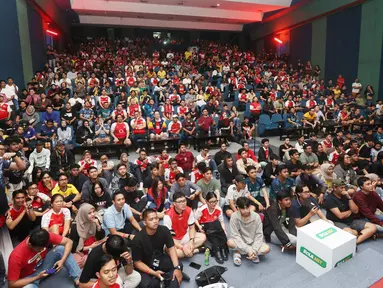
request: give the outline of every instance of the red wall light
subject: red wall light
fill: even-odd
[[[274,40],[279,43],[282,44],[283,43],[279,38],[275,37],[274,36]]]
[[[57,32],[50,30],[46,30],[46,33],[52,35],[56,36],[59,34]]]

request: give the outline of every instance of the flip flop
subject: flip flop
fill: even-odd
[[[236,266],[240,266],[241,264],[241,254],[239,253],[234,253],[233,256],[233,261]]]

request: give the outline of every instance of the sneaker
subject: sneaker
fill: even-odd
[[[256,255],[255,259],[252,260],[252,262],[258,264],[260,261],[259,257],[257,256]]]

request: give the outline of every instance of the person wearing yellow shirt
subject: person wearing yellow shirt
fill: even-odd
[[[61,194],[64,198],[64,205],[75,213],[77,212],[81,201],[81,195],[74,185],[70,184],[68,184],[68,177],[65,173],[60,173],[58,178],[58,182],[57,185],[53,188],[52,192],[52,196],[56,194]]]
[[[159,72],[158,70],[157,75],[160,79],[164,79],[165,78],[167,73],[166,73],[165,69],[164,71],[162,66],[161,65]]]
[[[317,116],[315,112],[314,108],[311,109],[303,115],[303,117],[302,121],[304,125],[304,127],[311,127],[312,129],[319,128],[319,123],[317,119]]]
[[[185,54],[185,59],[187,60],[192,56],[192,52],[188,51],[185,51],[184,56]]]

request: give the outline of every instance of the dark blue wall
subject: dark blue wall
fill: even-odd
[[[304,63],[311,59],[312,39],[312,25],[313,24],[309,23],[302,26],[300,26],[290,31],[290,61],[295,65],[299,58],[303,64]]]
[[[47,60],[46,61],[45,43],[43,27],[42,19],[39,13],[28,4],[28,21],[30,37],[31,42],[30,42],[32,58],[32,62],[33,72],[38,71],[36,70],[41,70]]]
[[[381,56],[380,71],[380,75],[379,92],[378,99],[383,100],[383,38],[382,41],[382,47]]]
[[[1,65],[0,66],[0,79],[5,79],[8,77],[12,77],[21,90],[24,86],[24,79],[22,62],[21,51],[21,46],[20,42],[18,20],[17,15],[16,0],[0,0],[0,11],[2,11],[0,19],[0,26],[2,29],[1,36],[2,42],[0,45]]]
[[[325,79],[337,79],[338,75],[342,74],[345,79],[347,85],[349,88],[357,76],[358,70],[359,49],[361,24],[361,5],[359,5],[336,14],[328,16],[327,21],[326,57]]]

